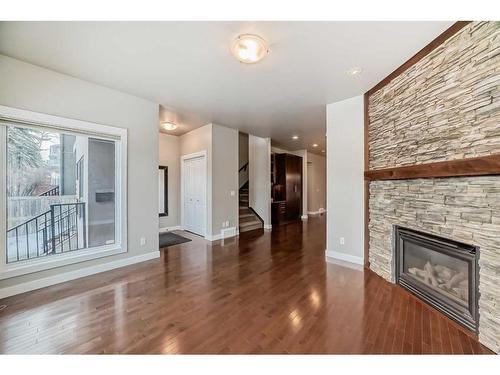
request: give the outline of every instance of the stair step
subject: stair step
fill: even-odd
[[[240,215],[239,221],[240,225],[245,224],[251,222],[256,223],[260,223],[260,220],[257,220],[259,219],[254,216],[256,215],[248,215],[250,216],[242,217]]]
[[[252,226],[259,225],[257,226],[262,226],[262,224],[259,220],[255,219],[256,220],[250,220],[239,224],[240,228],[246,228]]]
[[[263,228],[261,223],[259,222],[260,223],[246,226],[240,226],[239,231],[240,233],[247,232],[254,230],[261,229]]]
[[[255,215],[254,214],[249,212],[247,213],[241,213],[240,211],[239,217],[240,219],[248,217],[255,217]]]

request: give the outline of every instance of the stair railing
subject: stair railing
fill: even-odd
[[[246,163],[241,167],[240,168],[238,172],[246,171],[248,168],[249,163],[248,162]]]
[[[239,188],[241,189],[249,180],[249,175],[248,177],[249,172],[248,171],[249,164],[248,162],[239,168]]]

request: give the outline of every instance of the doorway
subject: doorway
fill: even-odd
[[[206,152],[201,152],[194,154],[186,155],[181,157],[181,206],[182,226],[184,230],[197,234],[201,236],[206,236],[207,201],[206,196],[207,189]]]

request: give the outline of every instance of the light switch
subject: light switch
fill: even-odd
[[[230,193],[231,196],[235,196],[235,191],[233,190],[231,190]]]

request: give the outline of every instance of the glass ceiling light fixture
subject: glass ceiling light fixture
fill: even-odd
[[[161,125],[162,129],[166,131],[172,131],[176,129],[177,129],[178,126],[174,123],[169,121],[165,121],[161,123]]]
[[[269,52],[268,46],[265,40],[259,36],[251,34],[242,34],[237,37],[234,42],[232,46],[231,50],[233,54],[239,61],[243,63],[250,64],[256,63],[266,56]]]
[[[292,138],[293,140],[297,140],[300,138],[296,135],[293,135]]]

